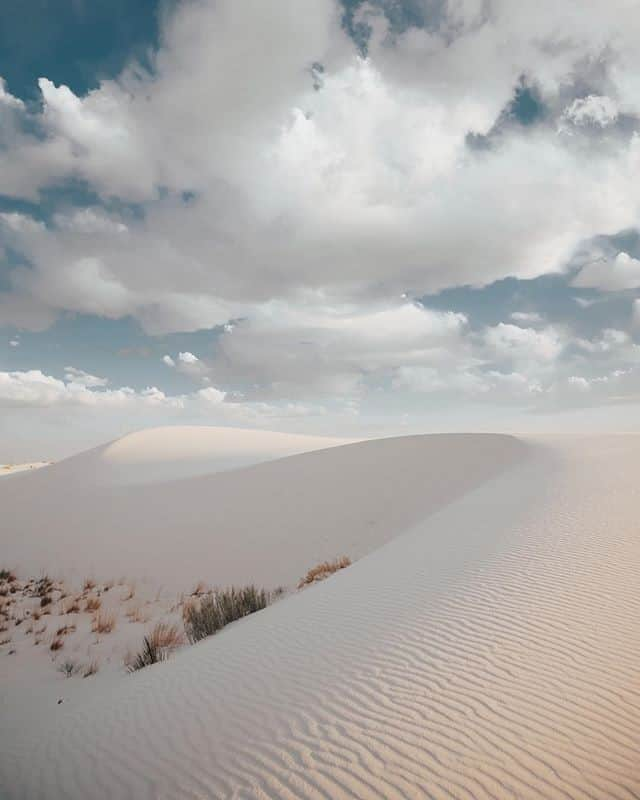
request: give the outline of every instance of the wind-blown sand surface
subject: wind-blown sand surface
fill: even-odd
[[[640,539],[638,531],[640,436],[540,439],[525,446],[507,437],[451,437],[460,483],[443,504],[432,497],[410,529],[325,582],[288,597],[161,664],[54,708],[44,708],[38,729],[1,731],[0,794],[9,798],[357,798],[455,797],[632,798],[640,796]],[[418,461],[401,462],[409,452],[388,440],[370,453],[395,459],[395,482],[384,498],[390,504]],[[429,470],[434,482],[447,466],[444,450],[430,450],[427,436],[422,455],[436,457]],[[484,451],[486,472],[469,481],[478,448]],[[333,450],[326,469],[338,470],[347,447]],[[266,467],[310,458],[300,455]]]

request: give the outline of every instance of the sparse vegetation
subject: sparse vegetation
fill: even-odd
[[[0,569],[0,581],[12,582],[16,580],[16,575],[11,569]]]
[[[138,603],[134,605],[126,611],[126,617],[131,621],[129,622],[145,623],[149,621],[149,612],[145,609]]]
[[[96,585],[95,581],[92,579],[88,578],[84,580],[83,587],[83,591],[88,592],[94,589]]]
[[[50,646],[50,650],[54,652],[61,650],[64,647],[64,643],[63,639],[59,638],[55,638],[52,642]]]
[[[185,641],[177,626],[164,623],[159,623],[148,636],[144,637],[142,650],[131,660],[127,664],[128,671],[133,672],[137,671],[152,664],[167,660],[171,652]]]
[[[44,598],[45,596],[49,595],[53,588],[53,582],[47,575],[43,575],[35,584],[32,591],[33,596],[38,597]],[[51,598],[49,598],[49,602],[51,602]]]
[[[298,588],[300,588],[325,579],[336,572],[351,565],[351,559],[345,555],[330,562],[328,561],[323,562],[310,569],[304,577],[298,582]]]
[[[96,674],[99,670],[99,665],[98,660],[94,659],[84,666],[82,670],[82,674],[83,678],[87,678],[91,676]]]
[[[81,671],[82,667],[74,661],[66,660],[57,666],[58,671],[62,673],[65,677],[69,678],[77,674]]]
[[[217,632],[229,623],[262,609],[269,605],[273,598],[273,593],[252,585],[244,587],[232,587],[214,592],[186,605],[183,612],[186,633],[190,642],[194,643]]]
[[[94,612],[101,608],[101,602],[100,598],[95,595],[89,595],[86,600],[85,605],[85,610],[88,612]]]
[[[59,628],[56,632],[56,636],[64,636],[70,633],[75,632],[77,626],[73,625],[66,625]]]
[[[116,613],[110,612],[99,611],[95,614],[92,626],[93,632],[102,634],[106,633],[110,633],[114,630],[116,623]]]

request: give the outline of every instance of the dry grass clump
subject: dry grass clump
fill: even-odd
[[[65,677],[69,678],[73,676],[81,674],[84,679],[95,674],[99,671],[99,665],[97,660],[93,660],[87,664],[79,663],[69,659],[68,659],[57,666],[58,671],[62,673]]]
[[[6,581],[10,583],[17,580],[16,576],[13,570],[4,568],[0,570],[0,581]]]
[[[57,666],[57,670],[63,674],[67,679],[79,673],[81,669],[81,665],[76,662],[70,660],[66,660]]]
[[[207,591],[207,585],[203,581],[199,581],[196,585],[192,593],[192,596],[199,596],[204,595]]]
[[[185,605],[183,612],[186,633],[190,642],[194,643],[206,637],[214,634],[226,625],[249,614],[253,613],[266,607],[273,600],[273,593],[263,589],[259,590],[254,585],[243,587],[232,587],[217,591],[204,597],[197,602],[191,602]]]
[[[96,587],[96,583],[93,579],[89,578],[86,578],[83,584],[83,591],[87,592],[91,591]]]
[[[99,662],[95,659],[94,659],[84,666],[82,670],[82,677],[87,678],[91,676],[96,674],[99,670]]]
[[[323,562],[310,569],[304,577],[298,582],[298,589],[318,581],[324,580],[332,574],[351,565],[351,559],[345,555],[330,562],[328,561]]]
[[[76,625],[65,625],[61,627],[56,631],[56,636],[64,636],[68,634],[76,631]]]
[[[100,598],[94,595],[91,595],[87,597],[85,604],[85,610],[88,612],[94,612],[101,608],[101,602]]]
[[[145,609],[138,603],[137,603],[127,610],[125,615],[131,621],[129,622],[145,623],[149,621],[149,611]]]
[[[92,632],[103,634],[106,633],[110,633],[114,630],[116,623],[116,615],[112,612],[99,611],[95,614],[92,626]]]
[[[49,595],[54,588],[53,582],[49,576],[45,575],[37,580],[33,586],[32,591],[32,596],[44,598]],[[51,598],[49,598],[49,602],[51,602]]]
[[[50,650],[55,652],[62,649],[64,645],[64,641],[60,638],[55,638],[52,642],[50,646]]]
[[[128,661],[127,668],[129,672],[134,672],[155,663],[167,660],[171,652],[184,643],[184,636],[176,624],[170,625],[166,623],[158,623],[149,635],[144,637],[142,650],[133,659]]]
[[[79,602],[76,598],[70,598],[64,607],[64,614],[78,614],[81,610]]]

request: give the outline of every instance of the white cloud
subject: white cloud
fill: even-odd
[[[538,330],[513,325],[505,323],[486,329],[484,336],[484,342],[491,353],[501,358],[509,359],[517,363],[538,362],[552,362],[559,356],[564,345],[563,337],[558,330],[551,326]]]
[[[14,338],[9,340],[9,344],[10,346],[15,348],[20,346],[20,342],[18,338]]]
[[[531,324],[541,323],[543,320],[543,316],[536,312],[513,312],[510,316],[511,320],[517,323],[522,323],[526,325]]]
[[[68,365],[65,369],[65,380],[75,385],[90,388],[103,387],[105,386],[110,382],[105,378],[92,375],[84,371]]]
[[[577,98],[568,106],[563,115],[563,122],[569,122],[575,125],[595,124],[601,127],[605,127],[615,121],[618,115],[618,109],[614,100],[607,96],[589,95],[587,97],[581,98]]]
[[[582,268],[573,280],[573,286],[581,288],[592,288],[604,291],[619,291],[640,288],[640,260],[634,258],[625,252],[619,252],[613,261],[602,259],[591,263]]]
[[[0,371],[0,405],[11,407],[48,407],[63,406],[102,407],[116,409],[124,409],[132,407],[161,406],[168,408],[181,408],[184,404],[184,397],[168,397],[154,386],[141,391],[136,391],[128,386],[115,389],[103,389],[103,380],[77,370],[70,371],[67,367],[64,381],[36,370],[5,372]]]
[[[0,324],[40,330],[66,312],[135,319],[149,335],[222,326],[213,353],[166,353],[162,362],[199,382],[231,387],[221,401],[213,385],[179,398],[87,384],[97,376],[70,376],[61,388],[43,378],[12,379],[12,392],[53,392],[60,402],[220,405],[226,414],[270,414],[266,406],[308,408],[331,396],[356,404],[390,390],[520,398],[567,390],[569,377],[595,378],[584,363],[572,364],[572,345],[582,359],[631,359],[632,345],[595,337],[584,345],[562,327],[549,325],[538,312],[518,311],[500,324],[479,330],[462,314],[424,309],[408,300],[454,285],[483,285],[506,276],[529,277],[564,270],[583,241],[635,226],[640,214],[640,135],[623,131],[622,121],[639,113],[640,18],[631,3],[594,0],[580,13],[548,0],[536,4],[475,0],[434,4],[428,29],[391,30],[380,10],[365,3],[358,12],[373,26],[368,59],[360,58],[340,27],[342,9],[334,0],[181,3],[167,19],[150,73],[134,65],[82,97],[44,77],[39,82],[42,106],[25,105],[0,83],[0,167],[4,193],[37,202],[40,190],[79,180],[101,200],[76,209],[59,208],[46,223],[19,212],[0,214],[0,234],[7,250],[21,255],[23,263],[8,268],[8,289],[0,294]],[[612,262],[587,264],[574,279],[574,286],[603,291],[640,288],[639,261],[622,252]],[[506,112],[523,75],[545,106],[545,120],[525,128]],[[313,89],[312,62],[322,63],[321,88]],[[256,70],[255,52],[269,52]]]
[[[365,305],[407,291],[413,296],[455,284],[481,284],[508,275],[531,276],[561,269],[582,239],[634,225],[640,208],[637,193],[640,142],[632,136],[613,149],[575,150],[548,125],[523,136],[510,131],[482,155],[468,150],[467,133],[489,134],[522,75],[531,76],[552,108],[588,63],[602,63],[610,90],[566,102],[570,119],[608,121],[618,106],[633,112],[634,95],[623,78],[638,64],[636,43],[640,24],[627,5],[594,0],[586,14],[567,14],[547,0],[539,12],[500,0],[485,16],[481,2],[449,3],[435,15],[441,28],[392,34],[374,8],[366,12],[375,24],[367,61],[358,58],[340,28],[341,9],[331,0],[271,3],[221,1],[179,5],[166,24],[152,74],[132,68],[83,97],[41,78],[42,112],[11,109],[30,116],[28,129],[40,129],[38,137],[20,128],[10,131],[0,162],[6,192],[35,199],[38,189],[72,177],[83,179],[103,197],[143,203],[146,214],[126,219],[91,208],[56,216],[47,230],[14,231],[15,242],[33,266],[12,276],[13,310],[0,302],[0,319],[21,309],[27,324],[42,325],[46,315],[70,310],[113,317],[134,316],[152,334],[208,327],[251,315],[257,306],[270,301],[296,303],[299,291],[324,291],[340,301]],[[315,92],[309,66],[315,61],[323,63],[322,88]],[[272,55],[257,72],[251,56],[257,46]]]

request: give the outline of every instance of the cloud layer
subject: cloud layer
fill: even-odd
[[[68,312],[114,319],[133,318],[152,336],[216,327],[222,333],[210,353],[167,352],[164,364],[208,392],[221,392],[223,403],[323,403],[339,395],[354,408],[405,395],[408,406],[419,397],[468,397],[533,406],[584,404],[588,392],[600,402],[635,394],[636,334],[631,310],[640,285],[639,254],[595,245],[639,225],[640,15],[626,0],[593,0],[586,9],[544,0],[534,4],[476,0],[414,3],[411,17],[402,4],[361,3],[351,16],[334,0],[262,2],[184,1],[167,20],[150,71],[133,62],[120,76],[82,97],[42,76],[40,106],[25,103],[0,84],[0,192],[16,202],[0,219],[6,279],[0,292],[0,325],[42,331]],[[545,322],[544,309],[524,310],[484,329],[460,311],[433,311],[417,300],[451,286],[484,286],[509,276],[525,279],[562,272],[577,291],[630,293],[628,320],[611,320],[590,340],[581,339],[569,320],[561,326]],[[64,382],[37,371],[3,372],[2,399],[16,403],[191,404],[194,399],[110,388],[90,373],[68,369]],[[66,190],[52,212],[43,211],[42,197]]]

